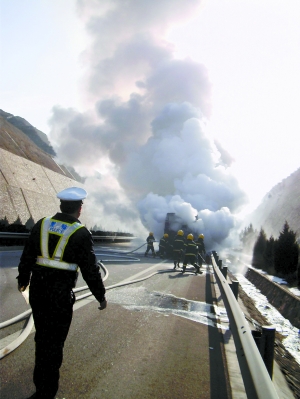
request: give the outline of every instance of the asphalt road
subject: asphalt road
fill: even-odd
[[[208,268],[202,275],[195,275],[192,268],[183,275],[178,271],[172,271],[172,262],[142,257],[132,253],[130,259],[116,258],[110,251],[98,256],[108,268],[108,277],[105,281],[107,290],[108,308],[100,312],[97,303],[92,296],[75,303],[72,325],[65,346],[63,364],[61,368],[60,387],[56,397],[60,399],[119,399],[152,398],[179,399],[207,398],[216,399],[231,398],[231,390],[229,386],[222,334],[217,326],[212,306],[215,300],[214,281],[212,273]],[[0,395],[1,399],[19,399],[29,397],[34,391],[32,373],[34,365],[34,333],[31,333],[21,346],[1,360],[1,382]],[[1,253],[1,278],[0,283],[1,321],[14,316],[28,308],[23,298],[16,290],[16,282],[18,255]],[[134,280],[149,276],[156,272],[160,272],[142,281],[129,283]],[[9,327],[8,331],[21,328],[20,324]],[[120,283],[127,284],[113,289],[113,285]],[[85,285],[84,281],[79,280],[77,286]],[[1,333],[1,338],[7,333],[5,328]]]

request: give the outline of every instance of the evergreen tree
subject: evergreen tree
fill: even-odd
[[[254,267],[259,268],[265,269],[264,258],[264,254],[266,249],[267,241],[266,235],[262,227],[256,241],[254,245],[253,251],[252,264]]]
[[[255,231],[252,224],[251,224],[243,230],[240,234],[239,236],[241,241],[243,244],[243,246],[244,250],[249,251],[251,251],[253,247],[254,243],[257,238],[258,234],[256,229]]]
[[[271,236],[269,240],[266,241],[266,245],[265,250],[263,255],[264,259],[264,270],[270,274],[273,274],[274,272],[274,250],[275,240],[273,236]]]
[[[289,275],[295,273],[297,270],[299,250],[296,240],[296,233],[292,231],[286,221],[283,227],[283,229],[275,243],[274,250],[274,267],[277,274],[282,275]]]
[[[241,232],[239,236],[241,241],[242,241],[243,244],[245,244],[248,238],[252,235],[254,231],[253,229],[253,225],[251,223],[248,227],[244,227],[246,228]]]

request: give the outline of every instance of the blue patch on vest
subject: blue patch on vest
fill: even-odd
[[[68,227],[68,225],[64,224],[64,223],[52,221],[50,224],[49,231],[55,233],[60,234],[64,234],[65,231]]]

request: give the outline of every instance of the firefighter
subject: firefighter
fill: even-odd
[[[185,243],[184,234],[183,230],[178,230],[178,231],[173,243],[173,255],[174,265],[173,269],[175,269],[180,266],[180,263],[183,252],[185,248]]]
[[[198,253],[198,248],[196,244],[193,240],[194,239],[193,234],[188,234],[187,239],[186,249],[184,259],[182,273],[184,273],[186,269],[187,264],[190,264],[194,266],[196,270],[196,274],[198,273],[202,274],[202,271],[200,271],[200,268],[196,262],[196,258]]]
[[[167,255],[169,244],[169,236],[166,232],[160,240],[159,245],[159,254],[162,259]]]
[[[33,380],[37,390],[30,398],[55,399],[59,384],[59,370],[63,360],[63,351],[64,343],[67,337],[72,318],[75,295],[73,291],[78,277],[78,268],[80,268],[83,277],[92,293],[100,304],[99,309],[101,310],[106,308],[105,288],[101,277],[100,270],[94,251],[91,233],[82,225],[78,219],[80,215],[83,201],[88,194],[84,189],[77,187],[71,187],[58,193],[57,196],[60,200],[60,212],[51,217],[46,217],[38,221],[34,226],[23,250],[18,268],[19,274],[17,278],[19,291],[23,292],[30,283],[29,298],[35,325],[35,365],[33,375]]]
[[[154,244],[155,240],[153,232],[150,232],[149,235],[146,240],[147,242],[147,248],[144,255],[147,256],[148,252],[151,250],[153,257],[157,256],[156,255],[154,248]]]
[[[198,247],[198,263],[201,268],[202,265],[204,261],[205,263],[206,248],[205,250],[204,240],[204,236],[203,234],[199,234],[198,239],[196,243],[196,244]]]

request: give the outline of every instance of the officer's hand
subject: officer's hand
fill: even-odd
[[[106,298],[104,301],[100,302],[100,307],[97,308],[100,310],[102,310],[106,308],[107,307],[107,303]]]
[[[18,285],[18,289],[20,292],[24,292],[26,288],[26,286],[24,286]]]

